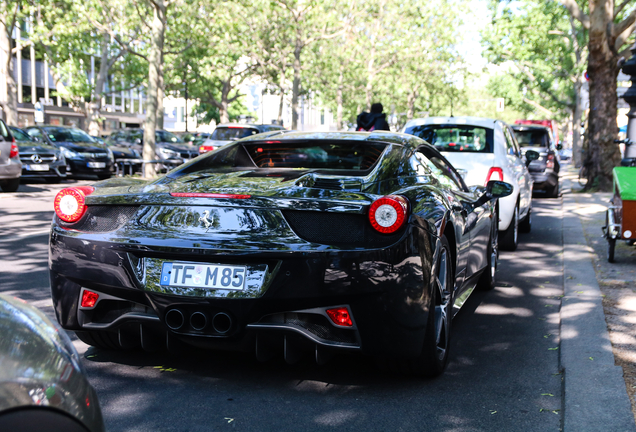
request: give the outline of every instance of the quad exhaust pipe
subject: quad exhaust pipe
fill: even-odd
[[[223,335],[229,332],[233,325],[233,320],[229,315],[223,312],[218,312],[213,317],[211,321],[212,327],[216,333]],[[170,329],[176,331],[182,329],[186,323],[186,319],[184,313],[178,309],[170,309],[165,315],[165,323]],[[189,318],[189,324],[192,329],[196,331],[203,331],[208,325],[208,317],[203,313],[198,311],[191,314]]]

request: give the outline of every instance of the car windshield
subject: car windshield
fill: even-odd
[[[351,175],[356,175],[371,169],[376,163],[388,144],[380,143],[337,141],[289,141],[285,142],[249,143],[224,147],[219,150],[212,152],[195,164],[190,166],[181,174],[187,174],[200,171],[213,172],[224,172],[229,169],[244,168],[305,169],[351,171]]]
[[[214,140],[225,141],[232,141],[251,136],[260,133],[257,129],[238,126],[232,126],[228,127],[217,127],[211,135],[210,139]]]
[[[44,132],[52,142],[71,142],[94,143],[95,141],[87,134],[83,131],[78,129],[70,128],[48,127],[49,128],[44,128]]]
[[[16,141],[25,141],[30,142],[35,141],[34,139],[27,134],[21,130],[16,128],[10,127],[11,132],[14,137]]]
[[[537,130],[515,130],[515,135],[520,146],[523,147],[549,147],[549,136],[547,131],[539,129]]]
[[[436,147],[439,151],[454,152],[469,152],[492,153],[493,144],[493,129],[466,125],[418,125],[406,129],[405,132],[416,136],[423,139]]]

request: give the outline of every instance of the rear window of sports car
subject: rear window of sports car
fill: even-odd
[[[423,139],[436,147],[439,151],[452,152],[460,152],[493,153],[493,129],[466,125],[418,125],[406,129],[405,132]]]
[[[313,141],[251,142],[240,145],[225,146],[187,167],[182,174],[204,171],[222,171],[233,169],[275,168],[329,170],[347,171],[353,174],[366,172],[374,166],[388,145],[384,143],[379,143],[340,141]]]

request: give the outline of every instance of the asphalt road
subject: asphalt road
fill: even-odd
[[[562,423],[562,377],[559,370],[559,311],[563,289],[563,273],[561,199],[534,199],[533,232],[520,235],[520,246],[516,252],[501,252],[497,289],[486,293],[476,292],[455,319],[449,366],[443,377],[431,380],[415,379],[395,371],[378,369],[374,362],[361,356],[340,356],[323,366],[317,366],[308,358],[293,366],[286,365],[281,357],[262,364],[246,354],[193,351],[179,357],[141,352],[109,352],[90,348],[76,340],[91,382],[97,391],[107,427],[109,431],[354,431],[559,431]],[[47,229],[52,216],[52,201],[56,191],[72,183],[66,182],[60,185],[34,184],[22,185],[16,194],[0,194],[0,291],[20,297],[52,316],[47,267]]]

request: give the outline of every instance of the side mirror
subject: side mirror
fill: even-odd
[[[514,188],[511,184],[501,181],[496,180],[492,180],[487,183],[485,193],[476,201],[475,206],[476,207],[480,206],[489,201],[493,199],[502,198],[510,195],[514,192]]]
[[[527,150],[525,154],[526,164],[527,167],[532,161],[537,160],[540,158],[540,154],[538,152],[531,150]]]

